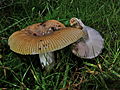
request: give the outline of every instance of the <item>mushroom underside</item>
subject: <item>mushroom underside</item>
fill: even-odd
[[[82,27],[83,29],[84,34],[85,32],[83,39],[80,38],[77,42],[73,44],[73,48],[72,50],[73,54],[74,54],[79,57],[83,58],[90,59],[97,57],[102,51],[104,42],[104,40],[100,34],[99,32],[92,28],[88,26],[85,26],[81,20],[76,18],[72,18],[70,21],[70,23],[73,27],[80,28]]]

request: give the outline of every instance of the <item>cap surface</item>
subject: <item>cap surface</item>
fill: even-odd
[[[26,31],[26,33],[36,36],[34,35],[39,36],[43,36],[51,33],[60,29],[65,28],[65,25],[60,22],[56,20],[49,20],[41,23],[37,23],[29,26],[24,29],[21,29]]]
[[[43,33],[41,35],[41,28],[42,28],[43,32],[45,30],[43,29],[47,30],[45,28],[41,27],[40,28],[38,28],[38,25],[43,25],[40,23],[36,24],[34,24],[30,26],[27,27],[27,28],[20,30],[22,31],[17,31],[15,32],[9,37],[8,42],[9,45],[11,50],[12,50],[17,53],[24,54],[36,54],[50,52],[61,49],[67,46],[72,43],[73,43],[83,36],[84,33],[83,32],[81,29],[73,28],[67,27],[69,28],[63,28],[57,31],[51,32],[43,35]],[[50,30],[48,28],[48,30],[46,32]]]
[[[58,30],[62,28],[65,28],[65,25],[60,22],[56,20],[50,20],[46,21],[40,24],[43,26],[48,29],[49,27],[50,29],[50,27],[55,29]]]

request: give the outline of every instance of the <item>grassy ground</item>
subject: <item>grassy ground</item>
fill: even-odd
[[[21,89],[50,90],[68,90],[66,89],[73,90],[100,90],[98,89],[105,90],[109,89],[112,90],[120,90],[120,29],[120,0],[0,0],[0,88],[8,88],[13,90],[17,89]],[[7,41],[10,35],[14,32],[34,23],[36,23],[51,19],[55,19],[60,21],[69,27],[69,20],[73,17],[81,18],[83,22],[87,25],[92,27],[98,30],[105,39],[104,49],[102,54],[96,58],[91,60],[85,60],[77,57],[72,54],[69,46],[63,49],[56,52],[56,55],[58,55],[58,59],[54,67],[51,71],[45,71],[41,69],[39,62],[38,55],[31,56],[27,55],[27,56],[17,54],[10,50]]]

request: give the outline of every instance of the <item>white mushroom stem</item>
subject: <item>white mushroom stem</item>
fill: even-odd
[[[54,63],[55,59],[54,61],[54,53],[52,52],[46,52],[48,53],[39,54],[40,63],[42,64],[42,68],[46,68],[45,67],[50,65],[50,64]]]

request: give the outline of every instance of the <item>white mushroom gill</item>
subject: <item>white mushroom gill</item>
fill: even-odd
[[[82,27],[85,33],[86,33],[83,39],[81,41],[81,39],[76,42],[73,46],[72,52],[77,56],[82,58],[91,59],[97,57],[101,52],[103,48],[104,40],[100,34],[99,32],[92,28],[88,26],[85,26],[80,19],[74,18],[73,17],[70,21],[70,23],[71,25],[77,27],[75,28],[80,28]]]

